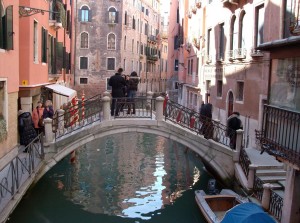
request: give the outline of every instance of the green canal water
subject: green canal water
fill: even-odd
[[[25,196],[10,217],[8,223],[116,223],[201,223],[205,221],[194,199],[194,191],[200,189],[206,190],[208,181],[212,176],[206,172],[201,160],[189,149],[186,153],[184,146],[166,138],[150,134],[128,133],[124,134],[118,134],[95,140],[76,150],[76,162],[72,164],[69,156],[64,159],[51,169]],[[219,184],[217,189],[221,189]]]

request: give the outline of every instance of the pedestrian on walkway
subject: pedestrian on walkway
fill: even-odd
[[[38,101],[37,104],[36,108],[33,109],[32,114],[32,119],[34,123],[34,127],[38,135],[39,134],[42,132],[44,132],[43,129],[44,131],[43,120],[43,116],[44,108],[41,106],[43,105],[41,101]]]
[[[123,90],[126,85],[125,79],[122,76],[123,69],[121,68],[119,68],[117,73],[114,75],[110,77],[108,85],[112,87],[112,101],[111,112],[111,116],[115,116],[114,115],[118,116],[119,114],[120,107],[121,103],[116,103],[118,99],[121,100],[125,97],[124,90]]]
[[[33,141],[37,136],[37,134],[34,128],[34,124],[30,112],[24,112],[23,110],[19,110],[18,115],[18,130],[20,138],[20,145],[24,145],[25,147]],[[26,149],[22,152],[27,152],[27,147]]]
[[[45,103],[45,107],[43,113],[43,117],[44,119],[48,118],[53,119],[54,114],[54,110],[53,107],[52,102],[51,100],[47,100]]]
[[[236,139],[237,137],[236,130],[241,129],[243,129],[242,121],[240,119],[240,113],[235,111],[235,112],[231,113],[233,114],[229,116],[227,120],[227,125],[226,136],[229,137],[230,141],[230,148],[232,149],[236,149]]]
[[[202,124],[200,128],[200,134],[203,134],[205,139],[211,139],[213,136],[213,130],[212,113],[212,104],[210,103],[206,103],[208,104],[202,104],[201,108],[200,109],[200,120]]]

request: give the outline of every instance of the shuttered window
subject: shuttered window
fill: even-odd
[[[7,7],[6,10],[4,8],[1,0],[0,1],[0,48],[8,50],[13,50],[13,39],[14,35],[13,28],[13,7],[12,5]]]
[[[42,40],[41,44],[42,56],[42,61],[43,63],[47,63],[47,43],[48,35],[48,31],[42,27],[42,31],[41,36]]]
[[[61,42],[56,42],[56,55],[55,53],[56,61],[56,72],[57,74],[61,74],[62,69],[64,64],[64,50],[63,43]]]

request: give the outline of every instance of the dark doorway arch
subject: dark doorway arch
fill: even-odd
[[[228,118],[233,112],[233,105],[234,99],[232,91],[229,91],[228,96],[228,114],[227,112]]]

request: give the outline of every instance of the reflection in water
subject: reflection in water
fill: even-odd
[[[126,133],[95,140],[76,150],[76,160],[75,164],[70,164],[69,157],[65,159],[48,172],[36,186],[47,184],[51,192],[49,198],[59,200],[61,195],[67,200],[60,203],[70,202],[64,206],[64,215],[68,215],[68,210],[74,208],[83,210],[85,214],[90,213],[89,217],[95,216],[98,222],[110,216],[114,218],[119,217],[118,221],[106,220],[102,222],[122,222],[122,219],[133,219],[128,222],[152,222],[166,222],[166,217],[172,222],[183,222],[178,220],[181,216],[189,222],[203,222],[198,208],[195,203],[193,191],[199,188],[200,175],[204,186],[208,181],[207,173],[202,171],[202,164],[193,152],[186,152],[183,146],[171,140],[150,134]],[[39,211],[39,215],[43,215],[41,201],[34,210]],[[72,211],[73,218],[72,222],[78,222],[76,216],[80,211]],[[45,214],[50,220],[52,214]],[[35,203],[31,199],[31,205]],[[47,212],[52,210],[48,207]],[[50,180],[52,184],[46,183]],[[17,216],[13,214],[12,219]],[[28,218],[32,220],[32,215]],[[56,215],[59,211],[55,210]],[[51,222],[60,222],[56,220]],[[165,220],[156,219],[161,218]]]

